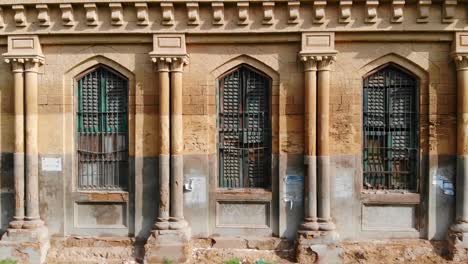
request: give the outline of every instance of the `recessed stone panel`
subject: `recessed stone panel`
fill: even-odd
[[[417,205],[366,205],[364,204],[362,208],[362,226],[363,230],[370,230],[393,231],[418,231]]]
[[[75,204],[75,227],[84,228],[126,228],[127,224],[127,220],[126,203],[100,202],[80,202]]]
[[[217,227],[251,228],[269,228],[270,224],[270,202],[242,201],[217,201],[217,220]]]

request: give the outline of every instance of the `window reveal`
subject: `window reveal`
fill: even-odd
[[[417,190],[418,154],[418,119],[417,80],[406,72],[392,65],[387,65],[364,79],[364,101],[363,126],[364,142],[363,154],[364,188],[369,189],[390,189]]]
[[[223,188],[268,188],[270,183],[271,165],[271,127],[269,98],[270,82],[269,78],[246,66],[241,66],[225,75],[220,81],[219,100],[219,186]]]
[[[78,102],[77,117],[78,139],[78,188],[82,190],[121,190],[127,188],[128,166],[128,98],[128,83],[127,79],[111,70],[101,66],[87,73],[78,80]]]

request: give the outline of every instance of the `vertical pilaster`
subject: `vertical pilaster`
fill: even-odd
[[[183,184],[184,180],[183,175],[183,151],[184,147],[183,136],[182,101],[182,81],[183,67],[187,60],[186,58],[179,57],[175,57],[172,59],[171,70],[171,171],[172,175],[171,190],[171,216],[170,229],[182,229],[188,225],[184,219],[183,208]]]
[[[26,214],[24,228],[36,228],[43,225],[43,223],[39,215],[39,190],[38,167],[38,86],[38,73],[39,61],[34,59],[25,61],[25,113],[26,117],[25,128],[25,144],[26,166]]]
[[[159,132],[159,193],[159,198],[160,198],[157,222],[155,224],[155,228],[160,230],[169,229],[170,189],[169,187],[170,183],[170,150],[169,146],[170,142],[170,123],[169,119],[170,109],[170,91],[169,68],[169,62],[164,58],[152,60],[157,63],[158,78],[159,84],[159,126],[158,124]]]
[[[15,204],[15,213],[14,220],[10,223],[10,227],[17,229],[22,228],[25,215],[24,198],[24,131],[24,60],[20,59],[12,62],[12,70],[14,78],[14,91],[15,131],[14,160]]]
[[[302,56],[301,59],[304,65],[304,94],[305,103],[304,120],[305,124],[304,129],[305,140],[304,149],[304,161],[306,165],[305,186],[305,209],[304,220],[300,227],[301,230],[306,230],[315,231],[319,229],[317,222],[317,175],[316,152],[316,131],[317,115],[316,111],[317,103],[317,62],[315,57]]]
[[[317,146],[319,185],[319,193],[318,216],[319,226],[320,230],[329,231],[334,230],[335,226],[331,219],[330,203],[331,201],[330,176],[330,163],[329,140],[329,118],[330,70],[330,66],[334,60],[334,56],[322,56],[318,64],[317,113],[318,120],[317,131]]]

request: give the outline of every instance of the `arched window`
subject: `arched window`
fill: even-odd
[[[417,191],[418,171],[418,80],[407,72],[392,64],[388,64],[373,72],[364,79],[364,101],[363,106],[364,110],[363,121],[363,155],[364,189],[399,189]]]
[[[118,190],[127,188],[128,166],[128,80],[118,73],[104,66],[98,66],[88,71],[78,79],[78,97],[77,118],[78,140],[77,144],[78,154],[78,188],[82,190]]]
[[[271,128],[269,95],[271,82],[267,76],[245,65],[241,66],[230,71],[220,78],[219,85],[219,114],[218,118],[219,126],[219,187],[226,188],[269,188],[271,173]]]

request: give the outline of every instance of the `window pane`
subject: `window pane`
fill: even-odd
[[[127,113],[128,83],[125,78],[104,67],[99,67],[78,80],[78,119],[78,188],[84,190],[113,190],[126,188],[128,171],[128,144]]]
[[[364,179],[364,187],[370,189],[395,189],[416,190],[417,174],[418,127],[417,110],[417,83],[415,78],[394,66],[390,65],[369,76],[364,80],[364,115],[363,122],[364,142],[363,157]]]
[[[219,151],[220,157],[219,172],[219,186],[227,188],[265,188],[269,186],[271,157],[271,149],[270,145],[271,137],[271,129],[269,109],[269,79],[247,67],[242,66],[220,79],[219,108]]]

